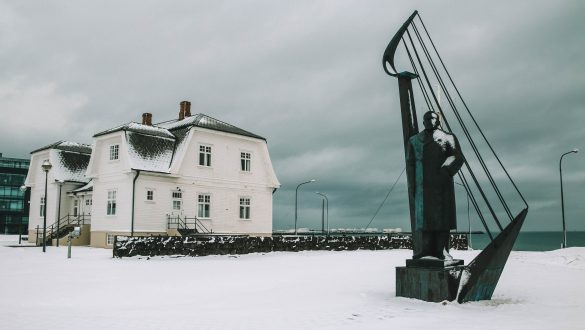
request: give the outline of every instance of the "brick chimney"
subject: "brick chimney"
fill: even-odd
[[[152,126],[152,114],[150,113],[143,113],[142,116],[142,125],[145,125]]]
[[[179,103],[181,104],[180,105],[179,120],[181,120],[185,118],[186,117],[190,117],[191,115],[190,109],[191,103],[188,101],[183,101]]]

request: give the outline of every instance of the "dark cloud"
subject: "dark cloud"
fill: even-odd
[[[531,205],[526,230],[560,230],[560,194],[558,164],[560,154],[575,147],[585,150],[583,125],[585,121],[585,35],[585,5],[578,1],[455,1],[451,2],[417,1],[407,4],[384,1],[355,2],[351,1],[262,1],[232,2],[224,1],[124,2],[76,2],[0,2],[0,74],[0,114],[3,118],[0,151],[8,156],[27,157],[29,151],[62,138],[91,144],[91,134],[132,120],[139,121],[142,112],[152,112],[155,122],[175,118],[180,100],[192,100],[194,112],[202,112],[267,137],[276,172],[283,186],[274,198],[275,228],[290,228],[294,222],[294,193],[297,183],[314,177],[320,181],[302,187],[299,196],[299,226],[320,228],[320,198],[314,191],[326,192],[330,200],[330,223],[336,227],[365,227],[405,165],[396,81],[383,73],[380,58],[391,36],[414,9],[418,9],[450,71],[479,123]],[[566,216],[570,230],[585,230],[585,206],[582,202],[585,179],[584,157],[579,153],[564,160]],[[402,177],[371,226],[408,228],[405,181]],[[467,228],[466,194],[457,192],[460,227]],[[407,69],[404,54],[399,54],[398,66]],[[477,217],[472,215],[473,229],[482,228]],[[416,101],[420,112],[425,108],[421,99]]]

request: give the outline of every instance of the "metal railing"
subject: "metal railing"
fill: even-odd
[[[207,228],[201,221],[201,220],[196,217],[185,217],[187,216],[182,217],[178,215],[175,216],[167,215],[167,229],[176,229],[183,234],[184,233],[212,233],[213,231]]]
[[[91,214],[81,214],[76,216],[68,214],[46,228],[46,236],[48,240],[61,238],[71,231],[74,227],[92,223],[91,222]],[[36,245],[42,245],[42,241],[40,241],[39,242],[39,237],[42,240],[43,233],[43,228],[37,225],[36,230]]]

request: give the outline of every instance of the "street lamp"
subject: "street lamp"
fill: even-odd
[[[466,194],[467,198],[467,206],[468,226],[468,250],[471,249],[472,249],[471,242],[471,234],[470,215],[470,203],[469,205],[470,200],[470,196],[466,186],[461,183],[457,182],[454,183],[465,189]]]
[[[300,186],[306,184],[311,183],[316,181],[316,179],[311,179],[311,180],[304,182],[300,183],[296,188],[295,199],[295,230],[294,232],[296,236],[297,234],[297,217],[298,199],[298,190]]]
[[[60,227],[60,213],[61,199],[61,195],[62,185],[64,184],[64,180],[57,180],[57,182],[59,186],[58,200],[57,215],[57,239],[56,246],[59,247],[59,243]]]
[[[564,156],[568,154],[574,153],[578,153],[578,149],[574,149],[561,155],[559,162],[560,181],[561,193],[561,199],[562,217],[563,239],[562,245],[561,248],[566,248],[567,246],[566,227],[565,223],[564,210],[563,186],[562,173],[562,161]]]
[[[327,213],[326,211],[327,217],[326,215],[327,221],[327,235],[329,235],[328,215],[328,199],[326,195],[322,193],[318,192],[314,192],[317,194],[325,198],[326,204]],[[324,228],[324,225],[322,222],[322,232]],[[322,217],[322,221],[323,223],[323,219]]]
[[[45,172],[45,190],[44,197],[43,224],[43,252],[46,252],[46,219],[47,213],[46,215],[47,207],[47,189],[48,177],[48,173],[52,166],[49,160],[45,160],[41,166],[43,171]]]
[[[22,221],[23,215],[22,217],[21,215],[18,229],[19,233],[19,243],[18,243],[20,246],[22,239]],[[20,190],[24,196],[26,196],[26,192],[27,188],[24,184],[20,188]],[[25,203],[27,203],[28,202],[25,197],[24,198],[23,196],[24,202]],[[24,209],[24,204],[23,207]]]

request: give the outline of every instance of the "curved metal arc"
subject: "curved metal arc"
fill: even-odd
[[[405,21],[401,27],[396,33],[388,45],[383,55],[383,62],[382,62],[384,70],[388,75],[396,77],[398,74],[394,64],[394,58],[396,50],[402,39],[402,36],[418,13],[419,12],[415,10],[411,16]],[[390,66],[390,69],[394,71],[390,72],[388,66]]]

